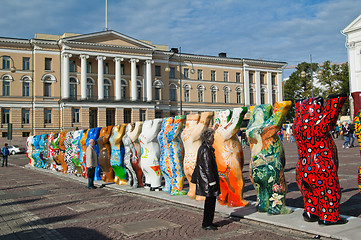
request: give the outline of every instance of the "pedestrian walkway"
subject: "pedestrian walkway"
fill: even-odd
[[[313,223],[305,222],[302,217],[303,209],[297,208],[292,208],[294,212],[290,214],[275,216],[257,212],[253,202],[248,207],[230,208],[226,206],[222,206],[217,203],[216,212],[224,216],[229,216],[247,219],[256,221],[294,230],[305,232],[312,234],[336,239],[353,240],[360,239],[361,231],[360,233],[361,225],[361,218],[349,216],[345,216],[349,221],[346,225],[324,226],[319,226],[317,222]],[[186,195],[182,196],[172,196],[164,192],[152,192],[148,189],[140,188],[135,189],[125,185],[107,184],[101,181],[95,181],[96,186],[108,188],[130,193],[137,194],[151,198],[159,199],[169,201],[177,204],[203,209],[203,202],[192,200]],[[70,178],[83,183],[86,185],[87,181],[86,179],[70,175],[65,175],[58,172],[51,172],[62,177]],[[36,171],[50,171],[31,167],[27,165],[26,168],[32,169]]]

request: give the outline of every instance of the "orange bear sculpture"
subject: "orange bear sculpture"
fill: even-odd
[[[114,172],[110,164],[111,154],[111,148],[109,140],[110,137],[112,132],[112,126],[102,127],[98,140],[99,150],[99,156],[98,158],[99,164],[102,170],[102,175],[101,179],[105,182],[114,182]]]

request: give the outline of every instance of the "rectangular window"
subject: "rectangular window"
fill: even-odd
[[[211,70],[211,81],[216,81],[216,71],[215,70]]]
[[[157,65],[155,65],[155,75],[156,77],[160,77],[161,75],[161,66]]]
[[[45,70],[52,70],[52,58],[45,58]]]
[[[44,97],[51,97],[51,83],[46,83],[45,81],[44,86]]]
[[[30,90],[29,91],[30,87],[29,88],[30,84],[29,82],[23,82],[22,85],[23,85],[22,88],[22,96],[29,96]]]
[[[185,89],[184,92],[184,97],[185,101],[184,99],[185,102],[190,102],[190,93],[189,89]]]
[[[136,75],[139,76],[140,76],[140,70],[139,65],[136,65]]]
[[[72,111],[72,123],[79,123],[80,121],[80,109],[76,108],[73,108]]]
[[[203,101],[203,91],[199,90],[201,91],[198,91],[198,102],[202,103]]]
[[[228,72],[226,71],[224,71],[224,82],[228,82]]]
[[[146,119],[146,110],[140,110],[140,121],[145,121]]]
[[[241,104],[242,100],[241,97],[241,92],[237,92],[237,104]]]
[[[217,94],[216,91],[212,91],[212,103],[216,103],[217,101],[217,97],[216,99]]]
[[[123,64],[121,64],[121,74],[124,75],[125,75],[125,65]]]
[[[108,63],[104,63],[103,68],[103,73],[105,74],[109,74],[109,64]]]
[[[254,83],[254,74],[250,72],[249,75],[249,83]]]
[[[169,78],[170,78],[174,79],[175,77],[175,68],[174,67],[170,67]]]
[[[224,95],[225,97],[225,103],[229,103],[229,93],[227,92],[226,91]]]
[[[53,121],[51,121],[52,118],[51,113],[51,109],[44,109],[44,122],[45,124],[49,124]]]
[[[176,89],[170,89],[170,101],[176,101]]]
[[[2,109],[2,124],[6,124],[10,123],[10,109]]]
[[[2,136],[3,138],[7,138],[8,136],[8,132],[2,132]]]
[[[73,60],[69,60],[69,72],[76,72],[76,68],[75,61]]]
[[[30,110],[28,109],[22,109],[22,124],[30,124]]]
[[[276,85],[276,75],[273,74],[272,77],[272,85]]]
[[[260,74],[260,80],[261,84],[266,84],[265,81],[265,74]]]
[[[91,73],[92,71],[92,67],[91,62],[87,61],[87,73]]]
[[[10,96],[10,82],[8,81],[3,81],[3,96]]]
[[[10,62],[11,60],[9,56],[4,56],[2,57],[3,59],[3,63],[2,68],[5,69],[10,69]]]
[[[30,58],[28,57],[23,57],[23,70],[30,70]]]
[[[239,83],[241,82],[241,74],[237,72],[236,75],[236,82]]]
[[[198,70],[198,80],[203,80],[203,70]]]
[[[189,69],[188,68],[184,68],[184,79],[189,79]]]
[[[124,109],[124,123],[130,123],[131,121],[131,110],[129,109]]]
[[[115,125],[115,109],[106,109],[106,126],[111,126]]]
[[[161,98],[161,88],[157,87],[155,89],[155,100],[160,100]]]
[[[22,136],[25,137],[29,137],[30,136],[30,132],[22,132]]]

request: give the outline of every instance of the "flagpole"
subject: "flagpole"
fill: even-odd
[[[108,31],[107,16],[107,0],[105,0],[105,31]]]

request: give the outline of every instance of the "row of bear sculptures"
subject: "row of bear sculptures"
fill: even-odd
[[[98,156],[98,166],[96,170],[95,179],[122,185],[127,184],[131,186],[148,188],[152,191],[162,190],[172,195],[188,195],[191,199],[204,200],[204,197],[195,195],[195,186],[190,181],[196,162],[198,148],[201,144],[200,136],[203,130],[210,127],[211,120],[215,129],[214,144],[215,154],[220,180],[221,194],[217,197],[220,204],[232,207],[247,206],[248,202],[243,199],[243,180],[242,171],[244,163],[243,151],[237,135],[244,117],[247,111],[246,107],[230,109],[158,119],[107,127],[30,136],[27,141],[27,155],[31,166],[55,169],[67,173],[77,174],[86,177],[87,173],[85,154],[90,138],[96,141],[94,148]],[[296,168],[296,180],[304,199],[304,220],[309,221],[324,221],[331,224],[336,223],[341,219],[338,211],[341,195],[337,172],[338,159],[336,146],[329,132],[335,125],[346,96],[342,95],[332,95],[324,106],[323,99],[319,97],[302,100],[295,103],[295,120],[293,126],[293,132],[298,146],[299,158]],[[251,149],[250,178],[257,192],[257,211],[273,214],[286,214],[292,212],[285,204],[285,197],[287,190],[284,171],[286,161],[282,143],[277,133],[281,128],[287,113],[291,106],[291,101],[282,101],[273,106],[266,104],[250,107],[250,118],[246,133]],[[182,188],[185,176],[188,180],[189,186],[188,192]],[[165,185],[161,186],[163,176]]]

